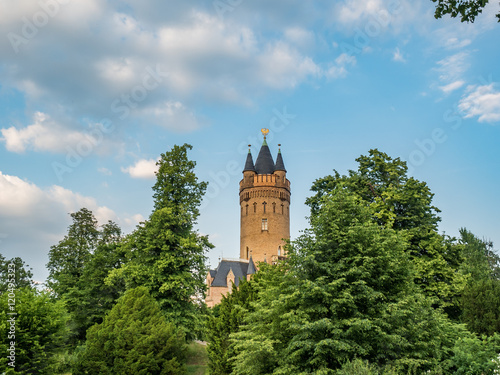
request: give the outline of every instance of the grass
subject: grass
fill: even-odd
[[[195,342],[191,342],[188,347],[187,362],[187,375],[208,375],[208,359],[206,350],[206,346]]]

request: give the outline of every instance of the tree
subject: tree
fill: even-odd
[[[234,367],[233,360],[236,355],[234,345],[229,336],[239,331],[239,327],[243,324],[244,317],[251,308],[250,304],[256,297],[256,284],[259,278],[258,273],[248,282],[245,280],[240,280],[239,287],[233,284],[232,291],[228,295],[224,296],[220,304],[214,307],[213,311],[213,315],[209,316],[207,326],[207,338],[208,344],[207,349],[210,373],[216,375],[224,375],[231,374]]]
[[[149,294],[147,288],[140,287],[127,291],[118,301],[101,324],[94,325],[88,332],[85,348],[73,372],[74,375],[89,374],[135,374],[167,374],[172,375],[185,373],[185,354],[187,349],[182,331],[176,328],[172,323],[168,323],[162,313],[157,303]]]
[[[408,242],[407,234],[379,224],[374,215],[373,206],[340,184],[335,189],[322,197],[317,211],[311,217],[311,230],[294,242],[289,250],[288,270],[276,275],[260,291],[252,313],[248,314],[239,332],[235,334],[236,348],[235,374],[303,374],[312,373],[330,374],[349,360],[360,358],[382,366],[390,363],[402,373],[413,371],[423,372],[435,367],[447,357],[460,328],[449,321],[443,313],[431,307],[431,300],[420,293],[413,280],[411,260],[406,249]]]
[[[461,296],[461,306],[462,310],[461,319],[471,331],[481,335],[492,335],[496,332],[500,333],[500,257],[494,252],[492,243],[478,238],[472,233],[463,227],[460,231],[460,237],[456,246],[459,248],[461,256],[463,260],[460,266],[460,271],[468,277],[467,284]]]
[[[438,304],[447,308],[449,313],[457,314],[458,297],[465,284],[465,278],[457,272],[460,262],[460,255],[458,250],[447,237],[440,235],[437,231],[439,209],[432,205],[433,195],[426,183],[407,176],[407,164],[398,158],[393,159],[386,154],[375,149],[369,151],[369,155],[357,157],[358,167],[357,171],[349,170],[348,175],[341,176],[337,171],[332,175],[316,180],[311,189],[316,194],[305,201],[311,208],[311,216],[316,215],[322,204],[322,198],[335,189],[341,187],[361,198],[364,203],[371,206],[374,219],[381,225],[404,233],[409,245],[406,250],[414,264],[414,279],[426,295],[438,298]]]
[[[32,279],[33,277],[32,269],[19,257],[15,257],[9,260],[5,260],[5,258],[0,253],[0,294],[7,289],[7,285],[9,282],[9,268],[15,270],[15,282],[17,288],[32,288],[34,283]]]
[[[15,348],[15,371],[6,373],[31,374],[53,374],[53,366],[55,366],[55,355],[63,350],[66,332],[66,325],[67,315],[62,302],[53,300],[47,292],[40,292],[35,289],[26,287],[15,290],[15,304],[11,306],[12,298],[8,293],[3,293],[0,297],[0,335],[2,339],[0,343],[0,351],[4,353],[0,359],[0,371],[12,370],[12,366],[7,364],[12,361],[4,354],[10,351],[11,347]],[[14,312],[18,315],[8,315],[8,312]]]
[[[195,223],[199,213],[199,206],[208,185],[207,182],[199,182],[194,170],[197,163],[187,158],[187,151],[192,149],[192,145],[187,144],[180,146],[175,145],[170,151],[163,154],[157,164],[159,168],[156,174],[156,182],[153,187],[154,195],[154,211],[168,207],[170,207],[174,215],[186,215],[188,219],[184,222],[187,226],[184,230],[190,230]]]
[[[75,287],[83,273],[84,267],[97,245],[99,237],[98,223],[91,211],[86,208],[82,208],[78,212],[69,214],[74,222],[68,227],[68,234],[58,244],[51,247],[49,253],[49,260],[47,267],[49,271],[48,286],[53,290],[56,295],[61,296],[67,293],[71,288]]]
[[[207,236],[203,236],[193,229],[198,213],[198,206],[201,201],[207,185],[205,182],[199,182],[194,172],[195,163],[187,158],[187,150],[193,148],[186,144],[182,146],[175,146],[160,157],[156,183],[153,188],[154,192],[154,211],[148,220],[140,224],[133,233],[125,238],[123,245],[129,257],[129,261],[119,269],[113,271],[107,281],[107,284],[124,281],[128,289],[145,285],[153,297],[157,300],[168,319],[183,327],[190,339],[198,329],[199,331],[201,303],[205,290],[205,277],[207,272],[205,252],[214,246],[209,243]]]
[[[92,324],[101,322],[105,314],[124,290],[123,283],[110,286],[105,286],[104,281],[111,269],[119,267],[125,261],[125,257],[119,245],[121,238],[121,230],[116,223],[109,221],[100,227],[92,212],[85,207],[72,214],[73,223],[69,226],[67,235],[58,244],[51,247],[47,266],[49,270],[48,286],[52,289],[56,297],[64,301],[71,317],[70,321],[71,333],[68,339],[71,345],[76,346],[80,341],[84,340],[86,331]]]
[[[436,3],[435,18],[438,19],[447,14],[454,18],[458,16],[460,17],[461,22],[469,22],[473,23],[478,15],[482,13],[483,8],[485,7],[489,0],[431,0]],[[500,22],[500,13],[497,13],[498,22]]]

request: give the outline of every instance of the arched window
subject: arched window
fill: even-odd
[[[248,209],[249,205],[247,203],[246,205],[246,215],[248,215]]]
[[[253,203],[254,213],[256,213],[256,211],[257,203],[255,202]]]
[[[281,256],[281,246],[278,246],[278,256]]]
[[[266,213],[266,210],[267,202],[264,201],[263,204],[263,213]]]
[[[272,203],[273,209],[273,213],[277,212],[276,211],[276,203],[274,202]]]
[[[246,250],[246,259],[249,259],[249,249],[247,245]]]

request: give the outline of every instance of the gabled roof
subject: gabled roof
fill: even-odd
[[[249,150],[246,161],[245,166],[243,172],[247,171],[251,171],[255,172],[255,169],[252,156],[250,150]]]
[[[217,287],[227,287],[227,276],[231,269],[235,277],[235,285],[239,286],[240,279],[246,279],[247,273],[249,267],[249,263],[245,262],[236,261],[222,260],[215,271],[216,272],[215,277],[210,286]]]
[[[280,150],[279,149],[276,161],[275,170],[276,171],[286,171],[283,160],[282,155]]]
[[[271,153],[267,144],[266,139],[265,139],[256,160],[255,167],[255,171],[259,174],[271,174],[274,172],[275,168],[274,162]]]

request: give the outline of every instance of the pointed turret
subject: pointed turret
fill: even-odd
[[[250,171],[256,172],[255,171],[255,167],[253,161],[253,160],[250,149],[251,145],[249,145],[249,149],[246,160],[245,165],[243,172]]]
[[[278,151],[278,153],[275,166],[275,171],[282,171],[286,172],[286,171],[283,160],[280,148]],[[280,144],[277,146],[281,146]]]
[[[264,135],[264,140],[256,161],[255,166],[255,171],[259,174],[271,174],[274,172],[275,168],[274,162],[271,153],[267,144],[266,138]]]
[[[247,271],[247,275],[251,275],[256,273],[257,270],[256,269],[255,265],[253,261],[252,256],[250,256],[249,261],[249,263]]]

